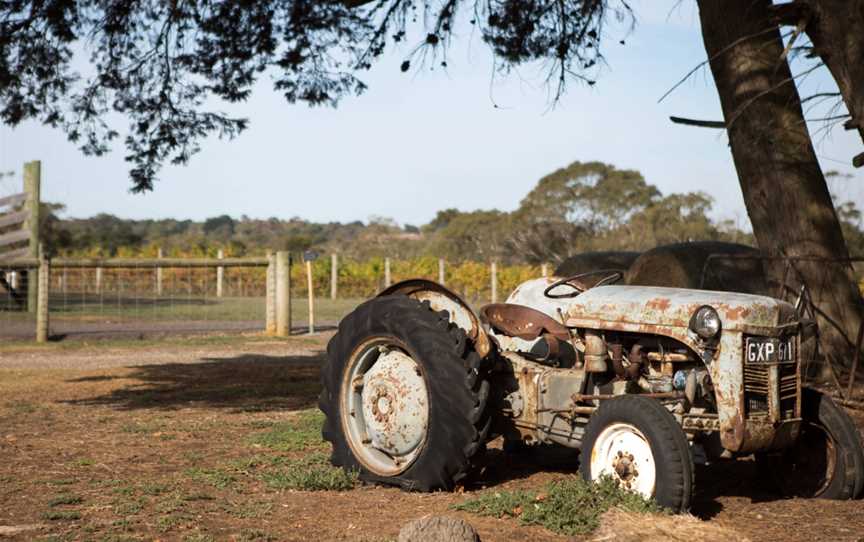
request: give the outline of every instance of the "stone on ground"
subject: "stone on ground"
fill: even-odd
[[[401,530],[398,537],[398,542],[479,542],[480,538],[475,529],[467,522],[459,518],[444,516],[426,516],[408,523]]]

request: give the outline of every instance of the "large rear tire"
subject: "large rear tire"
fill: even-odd
[[[580,457],[580,472],[584,480],[592,482],[603,476],[610,476],[622,487],[639,493],[647,498],[653,498],[658,504],[675,512],[685,512],[689,509],[694,483],[694,465],[686,435],[668,410],[656,400],[636,395],[627,395],[602,401],[599,407],[591,416],[585,430]]]
[[[855,424],[848,414],[829,397],[816,390],[804,388],[802,392],[802,428],[798,439],[792,447],[773,454],[756,454],[759,465],[770,473],[778,489],[784,496],[841,500],[861,498],[864,482],[864,454],[860,435]]]
[[[357,473],[366,482],[397,485],[407,490],[427,491],[452,488],[470,472],[473,460],[484,450],[491,421],[486,408],[490,388],[482,361],[461,329],[450,323],[447,312],[433,312],[427,304],[405,296],[386,296],[367,301],[343,319],[336,334],[329,342],[327,361],[322,369],[323,390],[318,404],[326,417],[322,436],[332,444],[332,464]]]

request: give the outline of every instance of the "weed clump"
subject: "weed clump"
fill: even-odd
[[[292,420],[275,423],[268,431],[254,435],[251,439],[251,444],[279,451],[300,451],[321,446],[323,442],[321,435],[321,430],[324,420],[323,414],[317,408],[301,412]]]
[[[289,489],[305,491],[350,490],[355,486],[357,479],[357,473],[348,473],[342,469],[331,466],[326,454],[316,453],[302,459],[286,461],[282,467],[276,470],[263,474],[262,479],[271,487],[278,489]]]
[[[488,492],[453,506],[454,509],[485,516],[518,518],[522,524],[543,526],[551,531],[568,535],[585,535],[599,527],[600,517],[611,508],[619,508],[629,512],[642,513],[669,513],[655,502],[636,493],[622,489],[610,478],[601,479],[598,483],[590,484],[576,476],[547,484],[544,491],[529,491],[523,490]]]

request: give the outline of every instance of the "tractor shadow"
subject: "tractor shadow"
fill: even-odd
[[[96,385],[102,393],[80,399],[61,401],[66,404],[80,406],[104,406],[124,411],[145,409],[160,410],[171,410],[184,408],[225,409],[236,412],[250,412],[305,409],[314,407],[320,390],[320,366],[325,357],[323,351],[311,356],[275,356],[248,354],[222,359],[202,358],[200,362],[134,365],[119,375],[115,369],[105,374],[73,379],[67,382]]]
[[[564,447],[541,445],[529,447],[515,452],[506,452],[500,448],[500,439],[491,442],[482,460],[481,468],[467,480],[466,489],[472,490],[495,487],[509,482],[531,478],[542,474],[544,479],[558,477],[562,475],[577,475],[579,466],[578,451]]]
[[[787,499],[777,491],[769,473],[760,470],[753,457],[734,460],[718,461],[709,465],[697,465],[696,470],[696,486],[691,511],[694,516],[704,520],[711,519],[724,509],[719,499],[725,497],[741,497],[747,499],[752,503],[765,503]]]

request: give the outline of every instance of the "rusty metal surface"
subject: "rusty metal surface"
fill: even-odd
[[[600,334],[593,330],[586,330],[585,335],[585,353],[584,358],[585,362],[584,366],[586,372],[591,372],[602,373],[608,370],[606,359],[608,355],[606,343]]]
[[[486,305],[481,310],[481,315],[496,331],[525,340],[534,340],[544,334],[550,334],[557,339],[564,341],[570,341],[570,333],[567,327],[546,314],[527,306],[507,303]]]
[[[472,341],[477,352],[480,356],[485,358],[491,350],[491,344],[477,316],[470,307],[460,296],[443,286],[433,281],[422,279],[410,279],[395,284],[379,293],[378,297],[393,295],[405,295],[421,301],[428,301],[432,310],[438,311],[445,310],[450,314],[450,321],[462,329]]]
[[[536,363],[531,362],[512,352],[504,352],[502,356],[507,367],[511,372],[518,385],[518,390],[521,396],[522,408],[518,416],[514,417],[511,421],[516,431],[522,436],[522,440],[529,440],[536,439],[536,429],[538,424],[539,396],[539,386],[541,374],[547,369]]]
[[[584,371],[571,369],[550,369],[541,373],[539,383],[538,413],[537,417],[538,425],[537,433],[538,439],[544,442],[552,442],[573,448],[580,447],[588,414],[593,413],[594,407],[577,406],[570,396],[575,392],[583,389],[586,375]]]
[[[741,330],[742,326],[773,327],[788,323],[794,316],[794,307],[785,302],[768,297],[745,294],[661,287],[625,286],[603,286],[586,291],[574,299],[569,308],[566,324],[571,327],[589,327],[585,323],[596,322],[613,322],[623,325],[657,325],[686,328],[694,312],[703,305],[710,305],[718,311],[724,330]]]
[[[515,288],[505,302],[509,304],[514,304],[526,306],[537,310],[549,316],[557,321],[564,323],[564,317],[567,313],[575,301],[574,299],[550,299],[543,295],[544,290],[562,278],[561,277],[551,276],[525,281]]]

